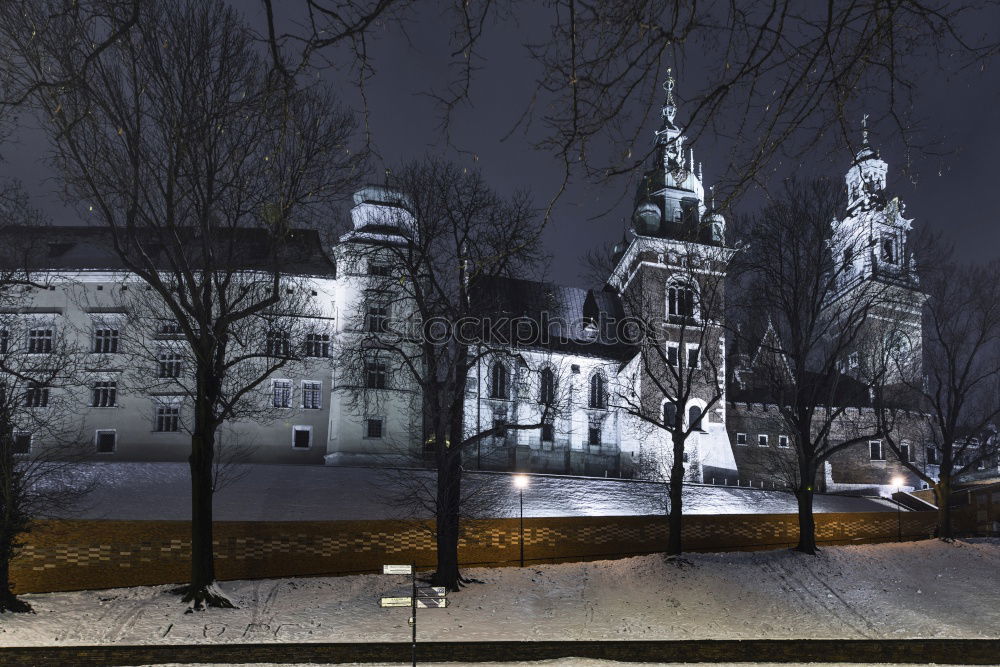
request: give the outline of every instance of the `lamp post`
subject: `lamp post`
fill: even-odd
[[[897,506],[897,541],[902,542],[901,519],[901,505],[898,499],[895,499]],[[904,481],[902,477],[898,476],[893,478],[892,482],[896,489],[897,494],[901,493],[901,487]]]
[[[519,490],[520,512],[519,535],[520,559],[520,566],[524,568],[524,526],[523,521],[524,517],[523,492],[528,485],[528,476],[521,474],[514,476],[513,480],[514,486]]]

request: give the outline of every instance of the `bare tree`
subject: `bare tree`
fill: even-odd
[[[300,47],[303,60],[316,59],[350,73],[367,101],[366,86],[378,73],[374,62],[380,33],[415,39],[407,27],[432,11],[448,37],[451,76],[443,88],[426,91],[439,105],[445,137],[452,142],[452,119],[475,99],[474,86],[487,72],[486,44],[493,33],[515,25],[527,34],[524,50],[535,65],[530,95],[514,106],[521,111],[506,136],[523,129],[534,147],[559,156],[565,170],[560,194],[574,173],[596,181],[634,173],[649,151],[633,151],[670,64],[698,74],[684,79],[699,85],[689,100],[693,145],[706,134],[740,138],[730,145],[730,170],[722,182],[732,198],[766,179],[767,168],[782,156],[796,162],[830,141],[856,150],[850,119],[877,103],[880,118],[900,132],[907,145],[928,141],[916,133],[910,115],[929,62],[952,72],[983,64],[997,54],[997,38],[974,35],[976,25],[996,22],[996,3],[868,0],[817,5],[786,0],[754,0],[738,3],[704,3],[669,0],[633,0],[601,3],[561,0],[535,6],[511,2],[408,3],[402,0],[300,0],[282,29],[276,26],[273,0],[262,0],[269,20],[267,38],[277,51],[294,43]]]
[[[928,298],[924,308],[925,332],[923,347],[912,346],[892,337],[882,356],[884,366],[875,383],[876,413],[882,423],[887,444],[905,467],[934,490],[939,513],[938,536],[944,540],[953,537],[951,497],[955,482],[1000,455],[1000,441],[995,434],[995,425],[1000,413],[1000,261],[995,260],[983,265],[970,265],[955,258],[952,246],[936,236],[928,240],[921,258],[921,288]],[[930,450],[922,465],[912,449],[922,443]],[[904,423],[905,429],[890,429],[890,425]]]
[[[480,174],[434,158],[409,163],[391,174],[387,185],[372,196],[383,203],[369,219],[356,221],[358,228],[339,247],[338,263],[347,274],[367,275],[351,314],[353,318],[340,353],[340,388],[351,395],[355,412],[364,413],[402,391],[416,391],[423,452],[432,458],[436,474],[433,507],[436,524],[437,558],[436,584],[457,591],[463,581],[458,568],[458,544],[463,501],[462,474],[465,454],[482,441],[515,431],[542,428],[557,410],[557,401],[544,402],[537,416],[521,422],[491,421],[480,430],[470,426],[465,410],[470,373],[480,359],[502,359],[509,370],[519,356],[512,339],[504,341],[481,330],[497,314],[495,302],[488,298],[491,281],[526,273],[538,257],[540,224],[525,194],[505,200],[489,188]],[[515,373],[496,380],[506,399],[515,396]]]
[[[53,79],[75,82],[64,87],[41,86],[30,98],[50,138],[68,195],[107,230],[125,269],[148,285],[178,329],[192,377],[185,390],[191,397],[192,556],[191,580],[183,596],[193,609],[232,605],[216,587],[212,549],[212,482],[217,431],[288,355],[265,354],[250,338],[271,317],[284,315],[291,271],[299,262],[304,240],[291,224],[308,225],[349,188],[360,164],[347,145],[355,123],[321,88],[300,88],[287,78],[274,76],[268,64],[256,53],[254,38],[231,7],[219,1],[142,4],[137,21],[122,3],[96,0],[75,5],[74,11],[38,17],[45,27],[33,37],[16,33],[16,17],[5,15],[5,34],[19,55],[14,75],[22,88]],[[120,36],[102,52],[94,55],[88,47],[115,33]]]
[[[667,276],[646,272],[624,291],[621,299],[640,352],[621,375],[617,401],[619,407],[655,433],[666,435],[669,453],[655,448],[656,436],[646,441],[643,459],[651,465],[652,478],[665,477],[669,496],[669,515],[668,556],[679,556],[682,552],[683,485],[688,472],[686,464],[694,471],[698,466],[689,460],[692,449],[686,446],[692,437],[708,439],[713,415],[725,396],[725,345],[724,341],[725,285],[727,270],[733,251],[722,246],[721,241],[716,246],[695,240],[671,242],[668,254],[669,267]],[[670,468],[664,476],[663,466]]]
[[[68,332],[55,314],[30,312],[28,306],[35,303],[35,293],[60,283],[59,277],[40,271],[35,258],[40,254],[37,240],[44,221],[28,206],[18,187],[5,200],[2,217],[5,224],[0,228],[0,407],[0,611],[29,612],[32,607],[11,592],[10,563],[23,546],[23,536],[30,531],[36,518],[69,512],[89,489],[89,485],[68,484],[67,468],[79,462],[87,454],[79,422],[77,387],[81,380],[80,357]]]
[[[852,357],[871,322],[870,316],[885,304],[891,290],[885,283],[852,273],[852,264],[841,261],[844,243],[854,243],[858,240],[837,238],[831,223],[840,203],[841,191],[826,180],[804,182],[786,181],[783,193],[746,222],[745,231],[750,247],[739,259],[741,290],[738,307],[747,323],[742,344],[756,343],[754,332],[768,332],[762,336],[752,381],[769,403],[774,405],[790,434],[795,460],[790,487],[797,497],[800,535],[797,550],[812,554],[816,552],[813,500],[818,472],[833,454],[880,435],[879,425],[866,413],[856,410],[869,396],[865,373],[846,374]]]

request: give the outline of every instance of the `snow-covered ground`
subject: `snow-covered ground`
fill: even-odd
[[[403,516],[430,516],[395,497],[414,480],[432,482],[432,473],[426,471],[255,464],[235,467],[231,482],[215,495],[215,519],[220,520],[322,520],[399,518]],[[80,480],[97,480],[96,488],[73,516],[80,518],[181,520],[190,517],[190,488],[186,463],[107,463],[82,466],[77,471]],[[662,513],[665,509],[665,485],[596,478],[578,478],[532,474],[524,494],[525,516],[636,515]],[[795,499],[787,493],[744,488],[693,485],[685,488],[684,505],[686,514],[796,513]],[[465,489],[481,489],[488,499],[480,516],[517,516],[517,493],[508,474],[465,473]],[[815,509],[819,512],[888,511],[896,506],[881,499],[818,494]]]
[[[469,570],[464,574],[479,581],[449,596],[449,608],[418,611],[420,640],[489,640],[825,638],[1000,638],[1000,539],[984,539],[946,543],[936,541],[831,547],[815,558],[786,550],[688,555],[690,565],[667,564],[659,554],[612,561]],[[222,586],[240,608],[185,614],[185,608],[166,586],[79,592],[25,595],[38,614],[0,616],[0,645],[207,643],[295,641],[408,641],[407,608],[379,609],[380,595],[406,595],[405,576],[365,575],[357,576],[225,582]]]

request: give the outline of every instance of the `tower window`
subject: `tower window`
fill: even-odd
[[[702,421],[703,412],[700,407],[695,405],[689,408],[688,415],[689,423],[692,429],[700,431],[703,430]]]
[[[676,421],[677,408],[675,403],[668,401],[663,404],[663,415],[664,425],[669,428],[673,427]]]
[[[893,264],[897,263],[897,256],[895,244],[895,240],[890,236],[884,236],[881,238],[880,251],[880,256],[882,261],[888,263]]]
[[[667,313],[669,317],[675,317],[690,318],[695,316],[695,297],[694,290],[688,285],[678,283],[674,283],[668,286],[667,293]]]

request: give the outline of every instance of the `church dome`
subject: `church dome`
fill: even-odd
[[[639,204],[636,208],[633,216],[633,220],[637,231],[641,234],[647,234],[655,232],[659,227],[662,213],[660,207],[654,202],[648,200]]]

